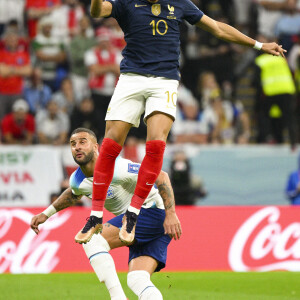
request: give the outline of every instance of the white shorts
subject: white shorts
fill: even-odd
[[[179,83],[177,80],[169,79],[162,77],[147,76],[131,73],[124,74],[121,74],[113,95],[108,108],[105,120],[116,120],[123,121],[131,124],[135,127],[139,126],[141,116],[145,111],[144,120],[152,113],[156,111],[162,112],[170,116],[175,120],[176,113],[177,91]]]

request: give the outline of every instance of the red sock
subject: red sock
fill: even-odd
[[[138,176],[137,184],[130,205],[135,208],[139,210],[147,197],[159,174],[161,170],[163,162],[163,157],[166,144],[164,141],[158,140],[154,140],[146,142],[146,154],[141,164]]]
[[[113,177],[114,171],[115,161],[117,157],[120,153],[123,147],[121,146],[113,140],[108,138],[104,138],[100,150],[99,155],[96,162],[94,173],[93,184],[92,207],[92,211],[103,211],[105,201],[108,189]]]

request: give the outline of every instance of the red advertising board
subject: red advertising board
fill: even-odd
[[[177,213],[182,223],[183,233],[182,238],[178,241],[172,241],[169,248],[166,270],[171,271],[188,270],[213,270],[258,271],[281,270],[300,271],[300,207],[287,207],[270,206],[260,207],[254,206],[242,207],[177,207]],[[6,272],[17,273],[36,273],[92,271],[81,245],[74,243],[74,236],[85,222],[85,218],[89,215],[90,208],[74,208],[67,209],[51,217],[41,228],[40,233],[37,237],[29,227],[32,216],[42,211],[42,208],[0,208],[0,273]],[[124,247],[121,249],[111,250],[118,271],[127,271],[128,248]],[[105,219],[112,217],[106,210]]]

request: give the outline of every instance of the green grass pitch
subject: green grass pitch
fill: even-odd
[[[252,273],[212,272],[161,272],[152,276],[152,280],[157,287],[161,290],[165,300],[205,299],[218,300],[245,300],[249,299],[262,300],[275,300],[300,299],[300,273],[284,272]],[[24,275],[0,274],[0,299],[5,299],[13,300],[17,299],[28,300],[42,299],[43,300],[58,300],[81,299],[88,300],[98,299],[105,300],[110,298],[104,284],[100,284],[94,273],[59,273],[57,274],[38,274]],[[118,273],[127,297],[131,300],[138,298],[126,287],[126,273]]]

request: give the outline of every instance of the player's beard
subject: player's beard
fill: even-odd
[[[80,166],[86,165],[88,163],[93,159],[94,153],[92,150],[91,152],[90,152],[87,154],[83,154],[84,158],[80,160],[76,159],[76,156],[73,156],[74,159],[76,163]]]

